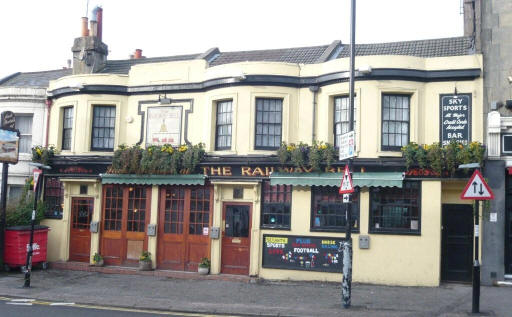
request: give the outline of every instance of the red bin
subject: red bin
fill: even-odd
[[[26,261],[27,251],[30,239],[30,234],[31,226],[15,226],[6,228],[5,235],[4,262],[4,268],[7,270],[14,267],[25,267]],[[47,244],[49,227],[40,225],[34,226],[33,248],[32,265],[40,263],[45,270],[47,267]]]

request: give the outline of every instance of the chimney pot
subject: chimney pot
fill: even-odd
[[[95,21],[91,20],[90,23],[90,36],[94,37],[97,36],[97,21]]]
[[[134,59],[138,59],[142,58],[142,51],[141,49],[137,49],[135,50]]]
[[[81,35],[82,37],[86,37],[89,36],[88,23],[88,18],[86,17],[82,17],[82,24]]]

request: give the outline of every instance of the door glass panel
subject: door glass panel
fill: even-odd
[[[146,201],[146,187],[129,187],[128,190],[129,191],[128,198],[128,210],[127,217],[128,215],[127,226],[127,231],[134,232],[145,232]]]
[[[72,205],[72,229],[89,229],[92,214],[93,210],[93,201],[90,199],[73,199]]]
[[[123,187],[119,186],[111,186],[106,187],[105,196],[104,224],[104,230],[115,231],[120,231],[121,229],[122,214],[123,194]]]
[[[191,189],[189,225],[189,234],[202,235],[204,227],[209,227],[210,199],[210,188],[194,188]]]
[[[249,206],[226,206],[225,227],[225,237],[249,237]]]
[[[164,229],[164,233],[183,234],[183,225],[184,199],[185,193],[184,189],[178,188],[167,188],[165,191],[165,206]]]

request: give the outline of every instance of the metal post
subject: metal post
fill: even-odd
[[[1,196],[1,207],[0,228],[0,256],[4,261],[5,232],[6,220],[6,211],[7,193],[8,173],[9,163],[3,163],[2,173]]]
[[[352,216],[352,205],[351,198],[347,206],[346,217],[346,240],[343,249],[343,268],[342,291],[342,303],[344,308],[350,308],[351,304],[351,292],[352,270],[352,240],[351,236]],[[350,39],[350,54],[349,99],[349,111],[350,119],[349,123],[350,131],[354,131],[353,121],[354,123],[354,89],[355,75],[354,77],[355,69],[355,38],[356,16],[356,0],[351,0]],[[349,171],[352,172],[352,159],[348,159],[348,165]]]
[[[31,270],[32,266],[33,244],[34,230],[36,213],[37,207],[37,203],[40,185],[43,181],[43,173],[40,174],[34,193],[34,199],[32,215],[31,220],[31,227],[29,243],[27,247],[26,269],[24,281],[24,287],[30,287]]]
[[[472,291],[472,313],[479,313],[480,288],[480,275],[479,252],[479,201],[475,199],[474,208],[474,264],[473,268]]]

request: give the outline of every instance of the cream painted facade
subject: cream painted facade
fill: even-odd
[[[63,109],[71,106],[74,110],[71,150],[62,150],[61,157],[111,156],[112,152],[91,151],[93,112],[94,105],[116,106],[114,149],[123,144],[132,145],[139,142],[144,148],[148,107],[182,106],[181,143],[204,143],[209,157],[236,157],[249,161],[251,156],[266,157],[277,152],[255,149],[256,98],[282,98],[282,141],[290,143],[305,142],[311,144],[315,135],[315,140],[333,143],[333,99],[348,94],[349,89],[347,80],[348,58],[343,58],[316,64],[296,64],[273,62],[242,62],[210,67],[205,60],[195,60],[133,65],[127,75],[105,74],[74,75],[52,81],[49,88],[53,102],[50,115],[49,143],[62,148]],[[373,73],[360,75],[356,84],[356,136],[357,158],[384,163],[401,156],[401,152],[381,150],[382,95],[388,93],[410,95],[410,141],[420,144],[439,142],[439,95],[455,92],[470,93],[472,97],[471,122],[471,140],[483,142],[482,78],[478,75],[460,75],[464,72],[482,71],[482,59],[480,55],[429,58],[383,55],[357,57],[356,66],[371,66]],[[359,233],[353,235],[354,247],[354,282],[414,286],[438,286],[441,279],[441,224],[443,204],[467,204],[458,198],[465,184],[464,180],[440,179],[421,179],[421,232],[414,235],[375,233],[369,232],[370,190],[364,186],[360,192],[360,214]],[[272,279],[340,281],[340,274],[333,273],[262,268],[263,234],[344,237],[344,232],[311,232],[312,199],[311,186],[293,186],[290,230],[261,229],[261,179],[206,179],[213,187],[212,227],[222,227],[222,212],[224,204],[231,202],[246,202],[252,205],[249,275]],[[63,219],[44,220],[51,228],[49,239],[49,261],[67,261],[69,257],[70,213],[72,197],[91,197],[95,200],[92,220],[102,225],[102,186],[100,176],[68,177],[63,174],[60,178],[65,190]],[[216,103],[224,100],[232,100],[232,145],[230,150],[215,151]],[[212,274],[221,274],[222,240],[211,238],[209,247]],[[157,225],[159,220],[159,186],[152,185],[149,224]],[[317,77],[319,84],[315,110],[310,85],[290,84],[289,78],[300,80]],[[158,239],[158,235],[147,237],[147,250],[153,254],[153,267],[157,268]],[[95,252],[101,252],[101,231],[90,235],[90,262]],[[358,235],[369,235],[370,249],[358,249]],[[233,199],[234,187],[243,187],[243,199]],[[441,78],[420,76],[437,73],[453,73]],[[80,184],[88,187],[88,195],[80,195]],[[160,105],[159,100],[171,97],[171,104]],[[386,70],[388,75],[377,76],[378,70]],[[255,81],[258,75],[265,76],[265,82]],[[331,74],[341,74],[330,81]],[[192,88],[200,83],[202,88]]]

